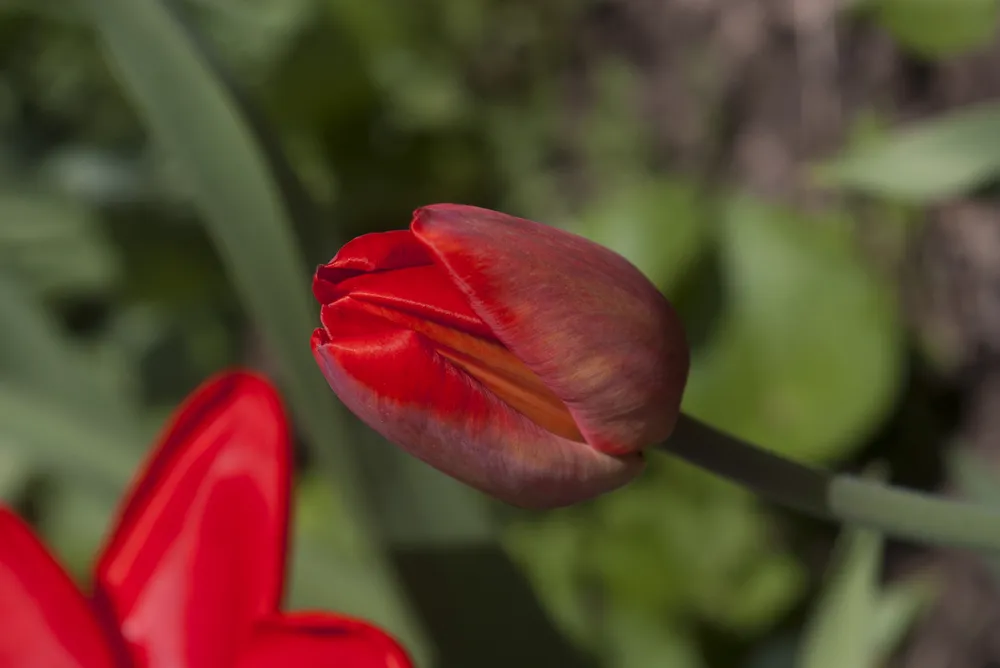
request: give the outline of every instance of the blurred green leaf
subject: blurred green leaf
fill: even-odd
[[[30,470],[23,455],[17,452],[4,441],[0,439],[0,503],[11,504],[21,493]]]
[[[176,16],[157,0],[79,0],[91,16],[111,60],[156,139],[187,173],[192,195],[242,301],[263,334],[282,371],[284,385],[314,452],[354,510],[357,531],[371,531],[365,500],[358,486],[358,469],[331,394],[312,357],[307,340],[317,318],[308,289],[308,272],[293,236],[292,202],[285,201],[274,163],[280,155],[262,152],[270,142],[258,142],[253,132],[265,132],[264,125],[248,123],[231,91],[224,88],[205,55],[207,47],[198,43]],[[376,619],[404,639],[418,655],[427,650],[372,535],[368,535],[366,557],[373,575],[371,596],[383,601],[390,616]]]
[[[231,2],[197,2],[200,29],[226,54],[228,61],[242,73],[256,78],[263,76],[288,53],[303,30],[318,18],[319,10],[314,0],[257,0],[253,3]]]
[[[679,179],[647,179],[630,180],[588,205],[572,230],[621,254],[633,263],[663,291],[669,294],[706,248],[711,238],[697,187]]]
[[[601,535],[594,537],[596,543],[585,558],[603,571],[612,591],[629,594],[630,602],[658,613],[695,608],[703,618],[738,633],[752,633],[772,624],[804,590],[806,579],[800,564],[773,543],[768,518],[747,492],[686,464],[670,461],[654,467],[641,487],[634,484],[626,491],[599,501]]]
[[[651,619],[684,619],[696,612],[697,618],[739,634],[753,634],[775,623],[804,592],[806,574],[793,555],[775,545],[768,517],[748,493],[681,462],[657,460],[641,480],[582,507],[549,513],[543,518],[526,517],[507,531],[508,548],[522,560],[557,619],[580,641],[595,651],[615,651],[621,640],[618,636],[601,637],[598,630],[610,609]]]
[[[294,531],[291,536],[292,543],[289,591],[291,606],[296,609],[330,609],[368,619],[391,619],[395,613],[391,599],[371,595],[380,588],[379,564],[368,559],[364,535],[358,533],[356,523],[349,506],[332,491],[324,479],[314,476],[299,482],[296,498]]]
[[[595,63],[592,79],[594,102],[581,124],[580,141],[584,164],[588,175],[599,189],[626,185],[633,181],[642,181],[648,174],[648,162],[651,156],[652,140],[649,127],[643,122],[634,102],[643,82],[633,64],[624,59],[607,57]]]
[[[363,538],[354,527],[350,508],[316,477],[310,477],[299,485],[294,538],[291,590],[291,605],[297,608],[332,609],[366,619],[386,619],[393,614],[390,600],[370,594],[377,589],[379,573],[367,555]],[[415,604],[435,609],[444,601],[454,600],[448,590],[467,590],[466,579],[454,576],[447,567],[438,568],[440,560],[431,560],[429,569],[420,573],[422,589],[429,589],[434,595],[414,596]],[[490,546],[485,541],[470,540],[460,527],[453,535],[435,536],[426,541],[417,527],[418,539],[411,544],[395,539],[392,544],[393,554],[416,549],[440,550],[445,557],[464,548]],[[450,628],[457,626],[469,635],[478,632],[474,620],[478,613],[465,605],[455,605],[455,613],[438,614],[434,621],[441,622],[443,617],[459,621]],[[435,653],[442,665],[468,665],[464,663],[446,662],[445,658],[454,645],[463,643],[463,638],[443,637],[439,631],[432,636],[436,640]],[[515,629],[519,622],[508,618],[525,608],[520,603],[512,610],[494,611]],[[497,573],[478,569],[471,574],[471,579],[482,581]],[[504,587],[508,580],[501,576],[490,581],[493,586]],[[427,656],[417,656],[419,665],[431,665]],[[403,583],[408,583],[406,568],[398,572]],[[496,665],[496,661],[482,660],[480,665]],[[447,523],[442,523],[442,532],[448,533]],[[460,516],[464,511],[451,509]],[[491,634],[495,628],[491,625],[487,629]],[[535,650],[541,652],[545,648],[536,646]],[[418,514],[427,507],[415,510]]]
[[[989,506],[1000,507],[1000,476],[994,464],[984,458],[980,453],[960,444],[948,448],[946,456],[948,476],[962,496],[969,500]],[[985,557],[995,577],[1000,582],[1000,559]]]
[[[615,640],[613,649],[605,654],[609,655],[606,665],[616,668],[700,668],[706,664],[692,632],[674,623],[646,615],[642,615],[620,610],[611,610],[607,623],[607,636]]]
[[[38,168],[38,179],[64,195],[91,206],[114,205],[140,202],[144,198],[163,197],[173,193],[158,192],[156,187],[163,188],[163,184],[156,181],[146,161],[120,155],[118,152],[82,142],[76,145],[63,147],[46,155],[44,161]]]
[[[862,142],[819,168],[816,175],[822,182],[875,195],[921,203],[927,203],[966,193],[991,181],[1000,173],[1000,105],[989,104],[966,109],[931,120],[913,124],[881,139]]]
[[[354,440],[364,453],[364,483],[373,500],[374,509],[380,518],[382,532],[391,548],[434,547],[491,543],[495,541],[495,528],[488,497],[472,490],[457,480],[404,453],[400,449],[366,427],[358,425],[354,432]]]
[[[537,91],[533,103],[537,108],[534,113],[525,114],[518,108],[499,105],[488,109],[492,146],[499,167],[507,184],[506,208],[513,211],[523,211],[529,216],[537,220],[570,220],[570,210],[560,196],[558,175],[547,167],[548,150],[544,140],[554,134],[560,126],[561,119],[554,109],[555,103],[550,90]]]
[[[44,395],[25,387],[10,383],[0,383],[0,442],[24,456],[30,463],[44,466],[57,473],[70,475],[75,479],[92,483],[95,489],[114,488],[128,480],[138,460],[144,440],[138,430],[134,431],[120,423],[107,423],[87,414],[75,411]]]
[[[849,225],[840,218],[808,219],[743,198],[731,203],[721,229],[721,253],[730,306],[708,347],[695,356],[683,407],[695,416],[746,439],[800,459],[818,461],[844,455],[876,427],[894,405],[902,378],[901,333],[891,293],[860,260]]]
[[[371,0],[360,3],[353,0],[325,0],[325,4],[333,21],[341,27],[346,40],[351,41],[362,54],[368,77],[386,99],[390,120],[399,128],[441,129],[459,124],[471,109],[472,103],[462,79],[463,72],[456,62],[444,56],[445,25],[434,19],[428,20],[428,9],[392,0]],[[445,12],[446,17],[456,12]]]
[[[804,568],[795,556],[788,552],[772,551],[758,546],[754,559],[744,557],[738,561],[734,559],[729,574],[732,589],[731,606],[726,608],[723,600],[716,601],[717,616],[728,618],[731,626],[745,633],[759,633],[771,626],[806,589],[807,577]],[[760,535],[766,541],[767,528],[762,527]]]
[[[984,459],[982,455],[965,447],[960,446],[948,448],[947,460],[949,477],[953,480],[958,490],[963,496],[980,503],[1000,507],[1000,477],[994,469],[992,464]]]
[[[883,540],[877,533],[866,530],[845,529],[838,541],[828,573],[827,584],[808,626],[799,654],[799,668],[840,668],[847,665],[856,668],[877,668],[883,665],[937,591],[931,581],[919,576],[897,582],[884,588],[879,585],[879,570],[881,566]]]
[[[987,44],[996,33],[999,6],[998,0],[871,0],[867,5],[873,12],[875,19],[904,47],[926,57],[937,58],[955,55]]]
[[[194,197],[242,296],[283,363],[294,405],[300,409],[314,443],[335,440],[339,429],[321,379],[309,355],[306,344],[311,316],[304,267],[291,234],[291,228],[268,168],[232,104],[187,40],[182,27],[157,1],[130,3],[81,0],[91,13],[112,58],[141,111],[166,150],[185,168]]]
[[[324,5],[338,24],[345,28],[344,32],[358,42],[359,48],[370,50],[369,58],[375,58],[377,54],[389,52],[403,44],[407,43],[412,36],[407,24],[413,22],[413,13],[418,11],[415,6],[390,0],[377,0],[361,3],[350,0],[325,0]]]
[[[885,586],[876,608],[873,629],[873,639],[872,656],[877,657],[881,665],[881,660],[891,655],[903,640],[915,622],[933,600],[938,590],[934,582],[924,577],[916,576]]]
[[[383,620],[392,618],[396,613],[392,599],[372,594],[381,587],[379,568],[363,556],[345,554],[335,550],[331,544],[322,537],[308,534],[294,536],[291,555],[290,592],[290,609],[331,610],[369,620]],[[419,649],[406,646],[418,659],[422,659]],[[431,665],[424,658],[420,665]],[[331,526],[331,531],[336,530],[336,526]]]
[[[364,536],[358,534],[357,529],[352,523],[351,509],[340,496],[335,493],[322,476],[313,473],[301,476],[296,486],[295,507],[295,533],[308,541],[325,541],[336,552],[351,556],[364,557]]]
[[[0,265],[9,273],[21,278],[32,289],[45,294],[75,294],[105,290],[111,286],[119,276],[117,259],[97,226],[97,222],[85,207],[47,193],[24,190],[16,192],[0,190]]]
[[[0,329],[0,371],[3,375],[39,392],[76,410],[108,418],[123,418],[126,402],[103,383],[101,375],[71,343],[62,333],[48,311],[21,285],[0,272],[0,322],[5,323]]]
[[[522,563],[543,603],[566,631],[580,643],[590,643],[595,640],[590,635],[590,616],[584,603],[577,577],[581,552],[586,540],[586,526],[568,510],[554,511],[545,518],[526,518],[520,522],[513,523],[504,533],[504,546]]]
[[[59,486],[46,502],[42,517],[37,527],[50,551],[59,557],[60,563],[88,590],[92,582],[92,567],[101,545],[110,530],[118,502],[117,487],[111,488],[104,494],[95,494],[93,488],[72,483]]]
[[[185,169],[191,191],[242,299],[264,333],[282,365],[289,394],[314,444],[322,444],[321,452],[337,451],[345,494],[352,490],[350,457],[343,443],[336,443],[340,425],[328,391],[307,347],[314,314],[307,286],[308,275],[291,233],[292,229],[271,172],[236,107],[194,49],[181,24],[157,0],[79,0],[90,12],[113,62],[132,93],[134,101],[165,150]]]
[[[809,624],[800,652],[799,668],[877,668],[877,657],[873,655],[872,637],[878,600],[878,575],[881,564],[882,540],[878,534],[869,530],[846,529],[840,538],[829,572],[827,587]]]

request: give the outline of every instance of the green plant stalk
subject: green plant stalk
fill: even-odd
[[[279,365],[283,388],[319,463],[355,516],[354,529],[364,546],[377,596],[389,602],[394,622],[392,629],[418,657],[430,656],[423,634],[371,527],[375,525],[359,481],[358,464],[349,447],[337,407],[309,352],[308,339],[317,313],[308,295],[308,272],[292,232],[293,226],[278,183],[249,126],[241,116],[237,104],[202,61],[183,25],[163,0],[78,0],[78,4],[94,27],[109,62],[151,134],[184,171],[192,200],[249,315],[260,329]]]
[[[740,485],[776,503],[815,517],[877,530],[891,536],[923,543],[966,548],[1000,554],[1000,512],[976,504],[945,500],[932,495],[911,491],[845,474],[834,474],[793,461],[720,431],[686,415],[682,415],[672,436],[657,448]]]

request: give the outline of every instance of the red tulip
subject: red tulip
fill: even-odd
[[[688,353],[681,325],[669,303],[635,267],[615,253],[575,235],[520,218],[470,206],[436,205],[417,210],[409,230],[365,235],[348,243],[314,276],[313,291],[321,305],[321,325],[311,338],[314,354],[333,391],[368,425],[431,465],[509,503],[529,507],[548,507],[573,503],[625,484],[642,470],[641,448],[666,439],[675,424],[688,367]]]
[[[10,512],[0,508],[0,666],[23,668],[257,668],[341,666],[348,668],[405,668],[411,665],[402,649],[383,632],[362,622],[324,613],[282,614],[279,610],[284,578],[290,479],[290,449],[287,423],[277,394],[264,380],[246,373],[230,373],[206,384],[186,402],[163,437],[133,488],[98,562],[92,598],[85,598],[25,525]]]

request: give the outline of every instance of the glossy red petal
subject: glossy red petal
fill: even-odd
[[[23,668],[110,668],[115,665],[111,646],[83,596],[26,525],[6,509],[0,507],[0,666]]]
[[[342,303],[322,308],[323,329],[315,331],[312,342],[314,354],[332,389],[355,414],[377,431],[427,463],[483,491],[517,506],[546,507],[570,504],[620,486],[636,475],[643,468],[640,457],[616,458],[599,452],[583,443],[556,436],[520,414],[438,352],[433,342],[424,335]]]
[[[608,453],[629,452],[665,439],[675,424],[688,371],[688,351],[681,323],[669,303],[635,267],[617,254],[583,238],[539,223],[476,207],[441,204],[418,209],[410,228],[466,295],[472,307],[503,344],[543,380],[568,407],[589,444]]]
[[[476,327],[466,327],[462,321],[455,321],[453,312],[444,317],[433,308],[409,308],[408,304],[400,304],[400,289],[393,280],[402,272],[392,272],[362,276],[343,283],[364,280],[365,286],[354,286],[349,295],[325,306],[321,311],[321,320],[333,337],[338,339],[357,329],[357,323],[370,321],[372,315],[393,325],[423,335],[438,353],[473,377],[510,406],[539,425],[557,435],[581,442],[585,442],[563,402],[548,389],[542,381],[492,336],[480,336]],[[442,282],[439,291],[428,291],[429,302],[436,306],[442,302],[441,294],[451,294],[453,299],[460,300],[471,314],[464,297],[446,279],[446,274],[437,266],[420,269],[433,270]],[[354,335],[363,338],[367,330],[363,328]]]
[[[236,668],[411,668],[412,664],[406,653],[396,641],[380,630],[362,621],[326,614],[299,614],[277,617],[259,624],[252,639]]]
[[[284,575],[290,477],[290,448],[287,421],[277,393],[264,379],[248,373],[229,373],[207,382],[185,402],[156,448],[125,505],[117,527],[98,564],[95,599],[108,607],[117,619],[139,665],[154,667],[216,668],[231,665],[240,649],[249,639],[254,622],[278,609]]]
[[[433,265],[433,260],[424,247],[415,239],[409,230],[401,230],[382,233],[373,233],[360,236],[345,244],[329,263],[318,268],[313,281],[313,292],[316,300],[324,304],[329,303],[345,294],[336,286],[343,280],[362,274]]]

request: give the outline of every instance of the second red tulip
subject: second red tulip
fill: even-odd
[[[489,210],[457,205],[436,205],[416,211],[410,230],[361,236],[345,245],[331,262],[317,270],[313,292],[321,304],[322,327],[313,334],[313,352],[334,392],[366,423],[425,462],[500,499],[519,506],[548,507],[573,503],[615,488],[635,477],[643,466],[640,449],[668,437],[676,420],[689,365],[687,347],[680,322],[669,303],[635,267],[613,252],[570,233]]]

